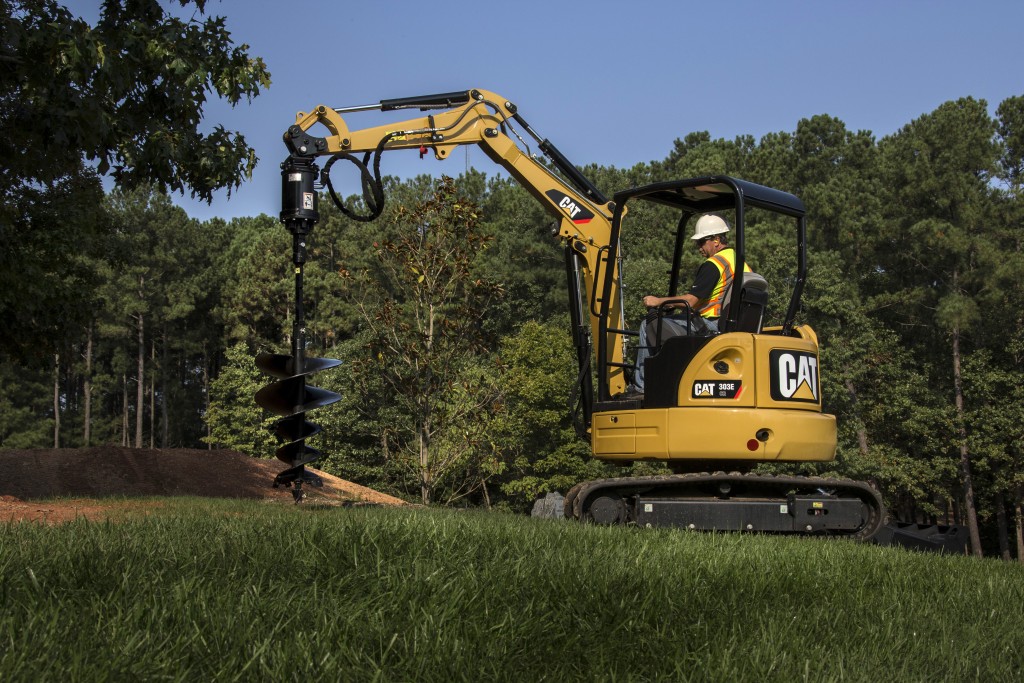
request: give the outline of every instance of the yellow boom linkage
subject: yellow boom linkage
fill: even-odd
[[[470,91],[384,101],[379,104],[336,108],[320,105],[307,112],[298,112],[295,123],[284,135],[286,144],[294,155],[313,157],[340,154],[378,153],[391,150],[414,149],[423,154],[430,150],[439,161],[448,158],[453,150],[462,145],[477,145],[494,162],[503,168],[558,219],[558,237],[578,258],[586,292],[593,297],[609,296],[610,317],[624,327],[617,263],[607,263],[613,207],[549,142],[538,137],[518,113],[515,105],[493,92],[475,89]],[[341,114],[369,110],[415,109],[443,109],[437,113],[390,124],[351,131]],[[611,393],[618,394],[626,389],[626,380],[622,369],[624,349],[622,343],[608,346],[606,355],[607,379]],[[565,181],[533,156],[523,151],[509,135],[517,125],[539,142],[539,147],[572,182]],[[597,292],[598,276],[610,267],[613,285],[610,292]],[[323,125],[331,134],[315,138],[307,133],[317,124]],[[598,335],[596,316],[589,316],[592,336]]]

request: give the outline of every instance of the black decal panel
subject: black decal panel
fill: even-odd
[[[691,396],[695,399],[738,399],[742,392],[742,382],[738,380],[725,381],[715,380],[706,381],[698,380],[693,383]]]
[[[770,352],[770,388],[772,400],[813,403],[820,403],[820,393],[818,371],[818,360],[816,354],[788,349],[775,349]]]
[[[585,224],[590,222],[594,218],[594,214],[586,208],[578,203],[571,197],[557,190],[550,190],[546,192],[546,196],[561,209],[570,220],[577,224]]]

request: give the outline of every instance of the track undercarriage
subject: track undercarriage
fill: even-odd
[[[872,539],[885,522],[885,509],[879,493],[865,482],[812,477],[761,475],[717,472],[643,477],[613,478],[583,482],[572,488],[565,497],[564,514],[568,518],[608,525],[623,524],[657,527],[664,526],[699,530],[734,531],[841,536],[862,540]]]

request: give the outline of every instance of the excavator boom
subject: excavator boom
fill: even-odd
[[[431,151],[437,159],[445,159],[460,145],[477,145],[485,155],[514,178],[558,220],[557,235],[566,250],[567,272],[578,275],[577,309],[573,318],[590,321],[589,337],[597,334],[597,318],[586,311],[604,297],[619,328],[624,325],[619,285],[598,292],[599,277],[611,275],[611,282],[619,283],[618,264],[609,260],[612,206],[599,190],[547,140],[537,135],[510,101],[492,92],[475,89],[457,92],[384,100],[376,104],[334,108],[319,104],[308,112],[299,112],[293,125],[284,133],[284,141],[293,158],[348,157],[358,154],[375,155],[375,162],[384,151],[417,149],[421,155]],[[408,109],[435,112],[400,122],[360,129],[351,130],[342,115],[377,110],[384,112]],[[625,390],[624,345],[620,344],[606,349],[607,384],[615,394]],[[539,150],[548,158],[554,171],[529,152],[529,145],[518,129],[535,142]],[[327,132],[319,137],[310,131],[319,123]],[[324,185],[334,194],[328,175]],[[580,359],[581,368],[588,363]]]

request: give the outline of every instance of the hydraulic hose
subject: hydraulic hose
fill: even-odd
[[[394,134],[390,134],[382,138],[373,154],[372,174],[367,166],[372,153],[366,152],[361,160],[348,153],[340,152],[331,156],[321,173],[321,178],[333,202],[346,217],[361,222],[371,222],[377,219],[383,211],[385,203],[385,195],[380,170],[380,160],[385,146]],[[360,214],[344,206],[342,199],[335,192],[329,173],[331,166],[340,159],[347,160],[359,168],[363,198],[369,210],[368,214]]]

